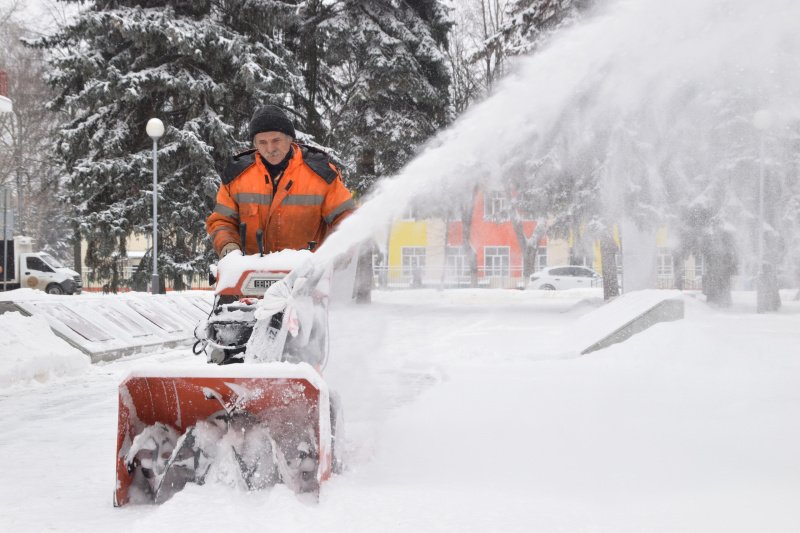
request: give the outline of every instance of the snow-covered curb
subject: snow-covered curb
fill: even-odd
[[[31,316],[27,317],[15,312],[0,314],[0,385],[0,389],[32,382],[44,382],[56,377],[78,374],[87,370],[90,365],[89,358],[53,333],[46,319],[40,316]]]

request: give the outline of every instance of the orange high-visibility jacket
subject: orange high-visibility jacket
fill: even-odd
[[[231,157],[223,174],[215,208],[206,221],[206,227],[217,253],[228,243],[240,243],[239,223],[246,224],[246,254],[258,253],[256,230],[263,230],[264,252],[271,252],[287,249],[306,249],[311,240],[321,244],[329,230],[354,210],[355,204],[351,194],[344,185],[339,172],[324,152],[302,145],[292,144],[294,154],[279,180],[277,190],[273,193],[272,180],[261,158],[254,149]]]

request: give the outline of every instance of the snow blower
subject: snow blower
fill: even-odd
[[[115,507],[131,503],[163,503],[189,483],[219,482],[249,490],[264,489],[281,482],[297,493],[318,496],[320,485],[340,464],[334,445],[341,411],[332,402],[331,394],[321,374],[327,359],[327,307],[331,272],[313,266],[311,250],[286,250],[274,253],[245,256],[234,251],[219,261],[216,271],[215,303],[209,318],[196,326],[195,354],[205,354],[210,365],[166,369],[162,366],[133,372],[119,385],[119,411],[117,441]]]

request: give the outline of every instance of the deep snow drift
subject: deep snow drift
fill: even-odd
[[[658,325],[622,343],[583,357],[564,358],[561,343],[579,317],[596,308],[598,295],[531,291],[473,290],[445,291],[377,292],[372,306],[335,306],[331,312],[332,358],[325,377],[341,395],[345,409],[348,469],[324,485],[318,505],[301,501],[281,485],[267,492],[246,493],[219,485],[191,486],[162,506],[112,507],[117,385],[122,376],[136,367],[205,365],[187,349],[87,367],[79,374],[0,391],[0,530],[13,533],[32,531],[248,531],[270,529],[288,531],[754,531],[787,532],[800,530],[800,426],[797,422],[800,402],[800,304],[785,294],[786,306],[778,314],[756,315],[753,294],[738,293],[735,309],[719,312],[688,295],[686,320]]]
[[[0,379],[0,390],[7,387],[27,385],[31,382],[45,382],[53,378],[87,371],[90,363],[89,358],[57,336],[51,331],[46,319],[40,316],[23,316],[19,313],[13,312],[0,315]]]

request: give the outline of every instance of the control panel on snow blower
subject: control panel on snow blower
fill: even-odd
[[[251,272],[246,275],[241,288],[242,296],[249,297],[262,297],[268,288],[288,274],[288,271],[276,272]]]

